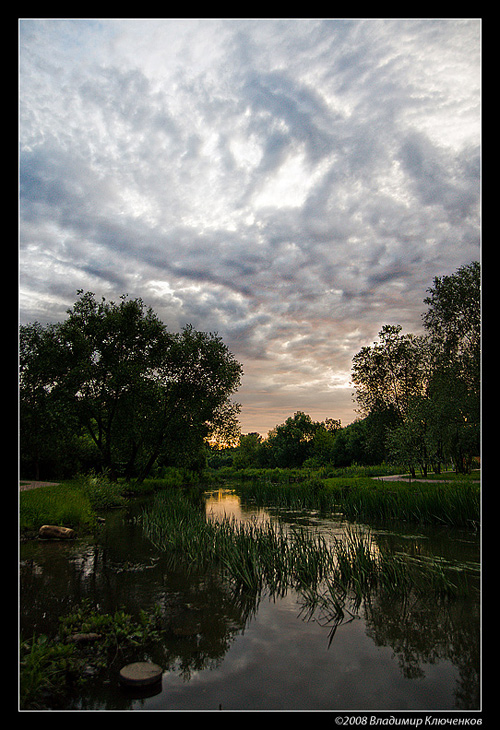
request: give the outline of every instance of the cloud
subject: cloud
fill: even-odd
[[[374,339],[384,323],[400,322],[409,332],[420,329],[425,291],[435,278],[479,257],[479,20],[456,19],[269,19],[27,19],[20,23],[20,321],[58,321],[82,288],[113,299],[124,293],[144,299],[172,329],[190,322],[199,329],[218,331],[244,366],[245,376],[238,398],[242,403],[242,429],[265,432],[299,408],[316,417],[340,417],[345,424],[355,417],[348,380],[353,354]]]

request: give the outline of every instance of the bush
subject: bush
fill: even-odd
[[[122,506],[127,502],[122,494],[122,487],[116,482],[111,482],[105,474],[91,474],[79,478],[79,482],[81,490],[88,498],[93,509],[97,511]]]

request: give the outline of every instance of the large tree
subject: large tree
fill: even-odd
[[[429,377],[431,363],[428,343],[425,337],[401,333],[401,325],[385,325],[379,333],[379,340],[371,347],[364,347],[353,357],[352,380],[356,390],[356,399],[362,415],[385,412],[392,412],[395,418],[402,421],[408,409],[411,398],[423,394]]]
[[[480,376],[481,356],[481,275],[479,262],[473,262],[459,268],[454,274],[435,278],[428,297],[423,300],[429,307],[423,317],[423,322],[428,332],[434,355],[434,369],[428,392],[432,407],[433,432],[440,448],[451,457],[458,471],[469,471],[473,455],[479,454],[480,432],[480,406],[481,384]]]
[[[99,453],[102,467],[108,470],[112,478],[121,470],[142,480],[149,474],[155,462],[167,453],[170,445],[177,450],[179,443],[195,444],[209,435],[211,431],[234,428],[238,407],[229,400],[240,383],[242,369],[217,334],[198,332],[188,325],[179,333],[170,333],[150,308],[146,308],[141,300],[122,297],[120,302],[97,301],[93,293],[79,291],[80,296],[65,321],[44,330],[37,324],[24,328],[25,356],[21,364],[21,392],[25,416],[20,427],[29,422],[30,407],[26,399],[27,384],[35,382],[35,373],[40,381],[36,388],[37,410],[48,396],[66,410],[89,435]],[[43,334],[37,338],[38,352],[30,348],[29,343],[36,331]],[[43,348],[43,366],[37,364],[39,351]]]
[[[379,341],[371,347],[364,347],[353,359],[352,379],[356,389],[356,398],[361,414],[384,419],[385,427],[384,440],[389,433],[388,445],[394,457],[405,461],[413,471],[417,464],[425,474],[430,464],[438,469],[443,461],[451,459],[458,471],[469,470],[473,455],[479,451],[480,399],[480,267],[476,261],[449,276],[437,277],[424,302],[429,306],[422,319],[427,332],[425,336],[403,335],[400,326],[386,325],[379,334]]]
[[[473,262],[468,265],[460,267],[453,275],[434,278],[433,287],[428,289],[429,295],[423,302],[428,305],[428,310],[423,316],[423,323],[430,336],[439,360],[439,367],[452,365],[473,392],[479,393],[480,381],[481,313],[481,275],[479,262]]]

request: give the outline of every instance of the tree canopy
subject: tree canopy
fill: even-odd
[[[352,379],[356,389],[356,400],[363,415],[387,414],[385,442],[393,457],[408,464],[413,472],[417,464],[425,474],[429,465],[438,467],[444,459],[452,459],[458,471],[469,470],[472,457],[479,453],[480,407],[480,343],[481,339],[480,268],[478,261],[459,268],[452,276],[436,277],[424,302],[429,308],[422,316],[427,335],[402,334],[400,326],[384,326],[379,334],[380,340],[371,347],[364,347],[353,359]]]
[[[90,440],[100,467],[106,469],[113,479],[119,473],[143,480],[158,461],[173,461],[178,453],[193,454],[208,436],[217,432],[228,437],[236,431],[239,406],[229,400],[240,384],[242,368],[217,334],[198,332],[188,325],[179,333],[170,333],[153,311],[140,300],[122,297],[120,302],[96,301],[94,293],[79,291],[79,298],[63,322],[44,328],[38,323],[20,328],[20,354],[21,451],[26,461],[38,462],[54,434],[53,427],[70,437]]]

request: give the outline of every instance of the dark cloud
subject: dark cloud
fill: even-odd
[[[355,418],[349,384],[352,357],[363,345],[371,343],[384,323],[398,322],[411,332],[420,328],[423,300],[434,276],[450,273],[479,255],[479,21],[466,19],[266,20],[33,19],[21,21],[20,64],[20,320],[61,320],[81,287],[107,297],[140,296],[174,329],[190,322],[199,329],[218,331],[244,365],[242,428],[264,432],[299,408],[318,418],[339,417],[346,423]]]

